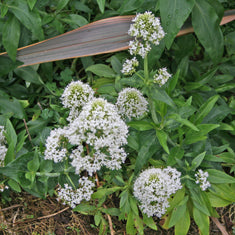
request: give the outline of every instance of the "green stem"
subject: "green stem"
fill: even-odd
[[[43,176],[52,177],[56,177],[60,176],[60,173],[56,173],[42,172],[43,173],[40,172],[36,172],[36,176]]]
[[[144,77],[142,77],[137,71],[135,74],[144,81],[145,81]]]
[[[144,73],[145,81],[146,83],[149,79],[148,63],[148,59],[147,54],[144,59]]]
[[[68,173],[65,173],[66,176],[74,189],[76,189],[76,188]]]

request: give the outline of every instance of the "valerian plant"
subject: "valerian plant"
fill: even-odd
[[[45,145],[40,145],[27,152],[22,144],[27,136],[23,131],[17,136],[8,117],[1,120],[6,127],[6,131],[1,127],[0,137],[1,151],[6,154],[4,166],[0,171],[5,176],[1,178],[1,191],[7,192],[7,186],[19,192],[21,188],[37,196],[56,195],[59,201],[70,206],[75,211],[94,216],[95,225],[100,227],[100,234],[107,234],[108,223],[105,215],[116,216],[121,220],[126,222],[126,234],[143,234],[146,226],[154,230],[161,226],[166,229],[174,227],[175,234],[187,234],[190,226],[191,218],[197,224],[201,234],[209,234],[209,217],[219,217],[215,208],[228,205],[235,201],[235,179],[224,172],[225,166],[234,171],[234,153],[230,145],[224,141],[229,139],[223,131],[235,131],[223,122],[224,118],[231,119],[233,104],[225,105],[226,101],[214,88],[216,80],[220,84],[220,77],[209,83],[216,73],[218,68],[213,68],[207,73],[199,73],[196,64],[191,73],[198,77],[196,82],[186,83],[184,89],[176,84],[184,82],[185,68],[184,61],[174,69],[166,67],[164,61],[158,61],[150,54],[157,51],[165,35],[159,19],[148,11],[135,17],[128,33],[134,38],[130,43],[129,57],[122,60],[124,66],[120,66],[120,61],[117,56],[110,59],[113,69],[106,65],[100,66],[92,65],[86,68],[86,72],[100,75],[100,67],[109,79],[108,83],[102,76],[97,78],[94,83],[87,84],[76,80],[69,83],[61,93],[61,102],[63,107],[50,103],[51,110],[44,110],[41,114],[34,113],[34,116],[40,115],[39,127],[49,119],[55,122],[53,129],[44,129]],[[58,113],[65,113],[66,118],[60,118]],[[222,116],[219,108],[226,107]],[[25,116],[23,111],[15,115]],[[41,142],[36,139],[34,143]],[[198,91],[198,87],[204,88]],[[14,100],[16,106],[18,100]],[[33,134],[33,126],[30,126]]]

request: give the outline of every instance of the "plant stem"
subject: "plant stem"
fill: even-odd
[[[148,59],[147,54],[144,59],[144,75],[145,81],[146,83],[149,79],[148,63]]]

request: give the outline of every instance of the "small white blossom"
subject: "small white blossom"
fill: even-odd
[[[4,134],[5,131],[4,126],[0,126],[0,167],[3,167],[4,165],[5,156],[8,149],[7,148],[5,144],[6,144],[6,140]]]
[[[127,117],[129,119],[134,118],[138,118],[144,115],[148,110],[148,103],[141,92],[135,88],[125,88],[119,93],[118,98],[116,104],[116,106],[120,115],[123,117]]]
[[[200,184],[200,187],[202,191],[204,191],[211,186],[210,182],[207,179],[209,175],[208,172],[203,172],[200,168],[196,174],[195,173],[196,180],[196,184]]]
[[[66,147],[67,147],[66,145],[68,141],[67,137],[67,128],[57,128],[59,129],[52,130],[46,141],[46,149],[44,153],[44,157],[45,159],[52,160],[56,163],[63,161],[67,156],[68,151]]]
[[[171,76],[172,75],[168,73],[166,68],[163,68],[159,69],[157,73],[154,76],[154,83],[158,83],[160,87],[161,86],[164,85],[168,80]]]
[[[7,188],[8,189],[10,188],[6,185],[2,184],[0,184],[0,192],[4,192]]]
[[[70,143],[79,146],[72,153],[70,157],[72,160],[72,166],[74,166],[78,175],[82,170],[86,170],[91,176],[93,172],[98,170],[103,166],[113,169],[120,169],[122,164],[126,158],[126,153],[120,146],[127,144],[127,140],[128,128],[124,121],[121,120],[114,105],[101,98],[91,100],[88,104],[84,106],[78,117],[70,125],[68,132],[68,138]]]
[[[123,70],[122,68],[121,72],[126,75],[130,75],[134,73],[137,70],[135,69],[139,64],[139,63],[136,58],[136,57],[133,58],[129,60],[130,59],[126,59],[126,60],[123,65]]]
[[[175,169],[170,167],[164,169],[156,168],[151,168],[146,170],[142,172],[136,180],[134,184],[134,195],[140,202],[140,207],[143,213],[147,214],[148,217],[152,216],[156,216],[160,218],[161,216],[165,214],[166,210],[169,205],[168,199],[170,198],[172,194],[176,193],[176,191],[182,188],[180,180],[181,173]]]
[[[85,84],[80,81],[73,81],[65,88],[64,92],[61,97],[62,103],[65,108],[70,108],[70,113],[68,119],[68,121],[71,121],[76,118],[81,110],[82,107],[88,102],[93,99],[94,95],[94,92],[92,88],[87,84]]]
[[[139,55],[143,58],[145,58],[145,57],[151,49],[151,47],[149,43],[150,42],[141,42],[137,40],[134,40],[129,42],[129,51],[131,55]]]
[[[129,47],[130,45],[130,54],[134,54],[134,55],[138,54],[142,56],[144,58],[151,49],[149,42],[154,43],[152,44],[158,45],[160,41],[165,35],[165,34],[162,27],[161,26],[159,18],[155,17],[150,11],[147,11],[143,14],[137,14],[135,18],[132,21],[134,22],[130,27],[128,34],[135,37],[135,41],[131,41]]]
[[[89,201],[91,198],[92,193],[93,195],[93,191],[92,188],[96,185],[86,177],[83,177],[79,179],[79,187],[78,189],[74,189],[70,186],[68,184],[64,184],[64,188],[60,187],[58,190],[58,200],[62,200],[63,202],[63,204],[68,204],[71,208],[75,208],[76,206],[76,205],[80,204],[82,200],[84,200]]]

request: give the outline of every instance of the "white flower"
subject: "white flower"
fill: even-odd
[[[195,173],[196,180],[196,184],[200,184],[200,189],[201,187],[202,191],[204,191],[211,186],[210,182],[208,181],[207,180],[208,176],[209,176],[208,172],[203,172],[200,168],[196,174]]]
[[[129,119],[134,118],[138,118],[142,116],[147,112],[148,108],[147,106],[148,104],[147,100],[144,97],[140,91],[135,88],[125,88],[119,93],[118,98],[116,104],[118,111],[122,117],[126,117]]]
[[[150,51],[151,48],[149,42],[154,43],[152,44],[158,45],[160,41],[165,35],[165,34],[162,27],[161,26],[159,18],[155,17],[152,13],[152,12],[147,11],[143,14],[137,14],[135,18],[131,21],[135,22],[130,27],[128,34],[135,37],[135,41],[132,41],[129,46],[130,46],[130,54],[138,54],[142,56],[144,58],[146,54]]]
[[[132,58],[131,60],[127,59],[126,60],[123,65],[123,70],[122,68],[121,72],[126,75],[130,75],[134,73],[136,71],[135,66],[136,68],[139,64],[139,63],[136,58],[136,57]]]
[[[84,106],[78,117],[70,125],[67,135],[70,143],[79,146],[72,153],[70,157],[72,160],[72,166],[74,166],[78,175],[82,170],[86,170],[91,176],[93,172],[99,170],[103,166],[113,169],[120,169],[122,164],[126,158],[126,153],[120,146],[127,144],[127,138],[128,130],[127,125],[123,122],[118,114],[114,105],[101,98],[91,100],[88,104]]]
[[[154,76],[154,83],[158,83],[160,87],[161,86],[164,85],[168,80],[171,76],[172,75],[167,72],[167,68],[162,68],[160,69],[159,69],[157,73]]]
[[[64,184],[64,188],[60,187],[58,190],[58,200],[62,200],[63,202],[63,204],[67,204],[71,206],[69,207],[75,208],[76,206],[76,205],[80,204],[82,200],[84,200],[89,201],[91,198],[92,193],[93,195],[93,191],[92,188],[96,185],[86,177],[83,177],[79,179],[79,187],[78,189],[74,189],[70,186],[68,184]]]
[[[6,141],[4,134],[5,131],[4,126],[0,126],[0,167],[3,167],[4,165],[5,156],[8,149],[7,148],[5,145]]]
[[[67,156],[68,152],[67,147],[66,149],[68,140],[66,136],[67,136],[67,128],[57,128],[59,129],[52,130],[46,141],[46,149],[44,153],[44,158],[49,160],[53,160],[56,163],[63,161]]]
[[[5,192],[3,191],[10,188],[6,185],[2,184],[0,184],[0,192]]]
[[[73,81],[65,88],[64,92],[61,97],[62,103],[65,108],[70,108],[70,114],[68,120],[70,121],[76,118],[80,111],[83,106],[88,102],[93,99],[94,95],[94,91],[93,90],[89,85],[85,84],[80,81]]]
[[[176,191],[182,188],[180,180],[181,173],[175,169],[170,167],[168,167],[164,169],[156,168],[151,168],[146,170],[142,172],[136,180],[134,184],[134,195],[140,202],[140,207],[143,212],[149,217],[154,215],[160,218],[160,217],[165,214],[166,208],[170,206],[168,200],[172,194],[176,193]]]

